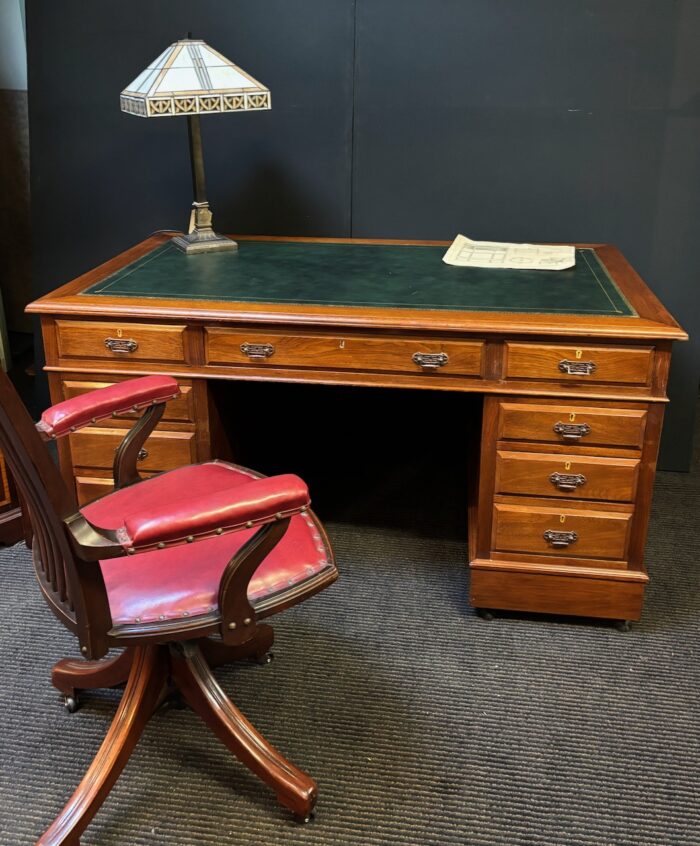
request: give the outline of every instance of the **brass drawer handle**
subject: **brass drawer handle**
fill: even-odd
[[[574,531],[564,531],[546,530],[543,535],[545,541],[551,545],[554,549],[567,548],[570,544],[575,543],[578,539],[578,534]]]
[[[275,350],[274,345],[267,343],[263,344],[257,343],[244,343],[240,345],[241,352],[252,360],[265,360],[274,354]]]
[[[560,421],[553,425],[553,431],[567,441],[575,441],[587,435],[591,432],[591,428],[589,424],[585,423],[580,424],[564,423]]]
[[[138,349],[138,342],[132,339],[110,338],[106,338],[104,342],[106,348],[115,353],[132,353]]]
[[[412,357],[413,362],[417,364],[425,370],[435,370],[447,364],[449,360],[449,355],[443,352],[439,353],[427,353],[415,352]]]
[[[597,371],[597,365],[592,361],[574,361],[565,359],[565,360],[560,361],[558,366],[560,371],[569,375],[583,375],[581,376],[591,375]]]
[[[576,490],[576,488],[585,484],[587,480],[583,474],[563,474],[556,472],[549,475],[549,481],[559,490],[565,492],[571,492]]]

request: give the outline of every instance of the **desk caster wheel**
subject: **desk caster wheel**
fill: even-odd
[[[627,620],[621,620],[616,622],[616,628],[621,632],[629,632],[632,627],[631,621]]]
[[[258,665],[267,665],[271,663],[274,659],[274,653],[268,652],[256,657],[255,660]]]
[[[475,610],[478,616],[485,621],[492,621],[494,618],[494,614],[491,610],[483,608],[479,608]]]
[[[64,707],[68,713],[72,714],[79,710],[80,704],[77,695],[71,696],[69,695],[64,697]]]

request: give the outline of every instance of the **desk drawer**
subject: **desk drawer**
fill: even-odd
[[[499,439],[543,442],[574,445],[579,444],[618,447],[641,448],[647,414],[646,410],[578,406],[574,404],[551,405],[532,403],[517,403],[502,401],[499,410]]]
[[[612,458],[601,458],[590,456],[554,455],[498,450],[497,454],[496,471],[496,493],[538,496],[550,496],[623,502],[632,502],[636,491],[639,463],[638,459]]]
[[[151,434],[145,444],[146,455],[137,464],[138,470],[151,471],[161,471],[173,469],[192,463],[195,459],[195,435],[191,432],[158,431]],[[73,466],[96,468],[111,470],[116,450],[122,441],[125,434],[125,429],[88,428],[69,436]]]
[[[653,357],[653,347],[586,346],[538,344],[532,343],[506,343],[506,357],[505,374],[508,379],[587,382],[644,385],[649,384]]]
[[[162,421],[167,422],[195,422],[194,407],[194,399],[191,382],[178,379],[178,384],[181,391],[180,395],[166,404]],[[86,381],[70,379],[63,379],[62,388],[63,398],[67,400],[91,391],[107,387],[121,380],[115,378],[105,381]],[[136,412],[132,411],[117,415],[118,419],[133,420],[142,417],[143,409]]]
[[[114,482],[112,477],[103,477],[81,476],[75,476],[75,482],[78,505],[82,507],[87,504],[112,492],[114,488]],[[140,473],[143,479],[149,478],[152,475],[157,474]]]
[[[86,321],[56,320],[56,333],[59,358],[107,359],[117,361],[185,362],[184,336],[186,327],[182,325],[163,325],[110,321]]]
[[[289,367],[322,368],[421,373],[436,375],[481,376],[483,343],[479,341],[447,341],[439,339],[412,339],[388,337],[374,338],[349,335],[289,334],[256,330],[236,330],[209,326],[206,330],[206,363],[210,365],[253,365],[257,367]]]
[[[550,507],[496,503],[494,509],[493,546],[495,551],[574,557],[585,557],[618,560],[626,559],[629,531],[632,514],[619,511],[606,511],[580,508]]]

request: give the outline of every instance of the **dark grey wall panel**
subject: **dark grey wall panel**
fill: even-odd
[[[661,0],[529,0],[357,0],[352,234],[359,237],[452,238],[458,232],[482,239],[610,242],[617,244],[692,335],[700,336],[700,260],[697,249],[700,221],[699,51],[693,48],[700,36],[699,4]],[[676,347],[662,462],[666,468],[687,468],[700,369],[700,346],[696,342]]]

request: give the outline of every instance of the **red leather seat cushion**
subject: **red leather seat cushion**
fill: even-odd
[[[220,578],[230,558],[257,530],[253,529],[225,534],[190,544],[102,561],[101,565],[114,625],[188,617],[216,611]],[[222,462],[210,462],[182,468],[115,492],[82,508],[82,513],[94,526],[113,530],[122,525],[124,515],[161,503],[165,494],[172,499],[173,481],[177,481],[182,500],[219,490],[236,488],[259,478],[256,473]],[[323,539],[312,517],[307,512],[292,517],[287,533],[256,571],[249,585],[248,595],[252,605],[258,600],[294,587],[332,565]]]

